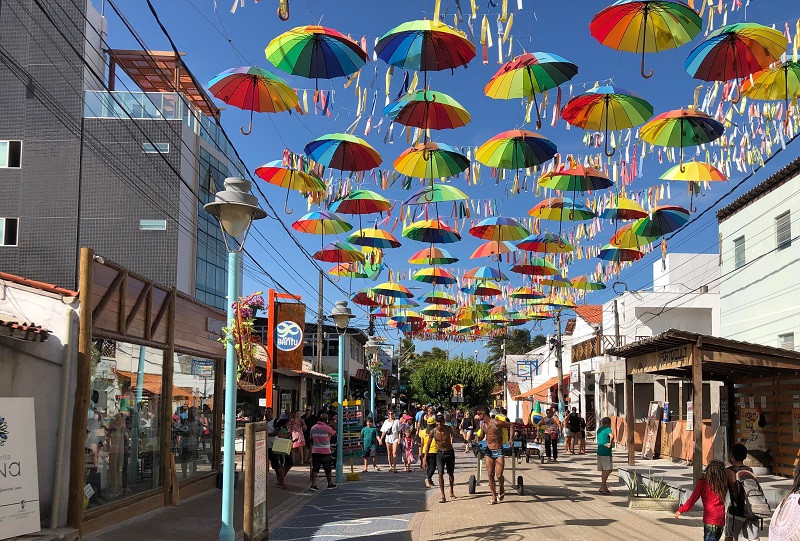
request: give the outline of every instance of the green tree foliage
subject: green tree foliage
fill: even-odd
[[[470,357],[457,357],[447,360],[434,351],[440,348],[435,348],[429,352],[429,359],[419,364],[410,374],[411,383],[416,401],[448,405],[452,394],[452,387],[456,384],[464,384],[465,404],[470,406],[486,404],[490,402],[494,381],[491,365],[479,363]]]
[[[540,334],[532,338],[529,330],[515,329],[505,336],[497,336],[490,339],[487,344],[489,351],[487,358],[487,362],[495,366],[499,365],[502,359],[503,354],[502,345],[506,343],[506,355],[521,355],[545,344],[547,338]]]

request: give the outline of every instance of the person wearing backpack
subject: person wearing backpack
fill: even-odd
[[[795,467],[794,477],[794,481],[790,491],[777,507],[770,522],[769,531],[769,537],[770,541],[800,541],[800,463]]]
[[[759,525],[760,521],[771,516],[771,511],[762,490],[752,469],[744,465],[748,452],[747,448],[742,444],[737,444],[732,447],[729,458],[731,465],[726,470],[731,503],[726,514],[725,529],[725,541],[738,541],[740,535],[747,540],[759,540]]]

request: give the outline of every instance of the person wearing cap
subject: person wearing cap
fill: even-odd
[[[487,449],[485,455],[486,468],[489,480],[489,485],[492,495],[492,499],[488,504],[493,505],[504,499],[504,479],[503,474],[504,466],[503,443],[503,429],[509,429],[512,425],[507,421],[499,420],[490,415],[497,414],[496,410],[489,411],[489,407],[483,406],[479,410],[479,415],[481,422],[480,433],[480,439],[486,439]],[[496,479],[499,480],[499,495],[496,486]]]
[[[428,489],[434,486],[432,478],[436,468],[436,462],[435,458],[438,448],[435,440],[431,441],[431,434],[435,426],[435,418],[432,415],[425,420],[425,426],[420,432],[420,464],[426,475],[425,485]],[[427,456],[432,460],[425,460]]]
[[[444,481],[444,474],[446,469],[449,478],[450,488],[450,497],[455,500],[454,486],[455,452],[453,448],[453,439],[455,435],[455,431],[452,427],[445,424],[445,415],[441,412],[436,414],[434,428],[428,430],[428,438],[426,444],[426,454],[424,460],[426,463],[430,457],[429,449],[434,440],[437,446],[436,461],[441,497],[438,503],[445,503],[447,500],[445,496]]]

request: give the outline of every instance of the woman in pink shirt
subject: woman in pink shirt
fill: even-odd
[[[714,459],[708,465],[700,480],[687,501],[681,506],[675,514],[675,518],[692,509],[698,498],[702,498],[703,508],[703,518],[704,532],[703,541],[719,541],[722,535],[725,524],[725,500],[728,489],[728,481],[724,463]]]

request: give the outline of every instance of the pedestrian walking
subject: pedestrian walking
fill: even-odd
[[[436,462],[435,457],[438,450],[436,440],[431,438],[432,432],[435,425],[435,417],[427,417],[425,428],[420,433],[420,437],[421,441],[420,445],[421,467],[425,472],[426,477],[425,484],[428,489],[434,487],[432,477],[436,469]]]
[[[443,413],[438,413],[435,417],[435,424],[434,428],[429,430],[429,435],[426,444],[426,452],[424,461],[428,460],[430,456],[429,450],[434,440],[437,446],[436,459],[436,465],[438,472],[438,477],[441,496],[439,503],[446,503],[444,483],[444,475],[446,471],[449,478],[450,494],[451,499],[455,499],[454,486],[455,452],[453,446],[453,439],[455,436],[455,428],[445,425],[445,419]]]
[[[304,464],[311,464],[311,456],[313,443],[310,436],[310,429],[317,423],[318,417],[313,414],[312,408],[306,407],[304,415],[302,417],[306,428],[304,432],[304,438],[306,442],[306,447],[304,451]]]
[[[728,483],[726,470],[723,462],[716,460],[711,460],[687,501],[678,509],[674,515],[676,519],[693,508],[698,499],[702,499],[703,511],[703,541],[719,541],[723,533],[725,522],[725,500],[728,490]]]
[[[769,530],[769,539],[772,541],[800,541],[800,462],[795,469],[792,488],[777,507],[770,521]]]
[[[566,436],[566,450],[571,454],[575,454],[575,446],[576,442],[580,441],[581,427],[581,417],[576,407],[573,407],[571,413],[568,415],[566,424],[569,432]]]
[[[482,405],[478,412],[481,423],[478,435],[479,439],[485,439],[487,446],[485,461],[492,499],[488,504],[493,505],[504,499],[504,476],[503,429],[510,429],[511,425],[508,421],[501,421],[491,417],[488,407]],[[499,494],[496,485],[499,481]]]
[[[557,461],[558,451],[558,442],[561,430],[560,421],[554,415],[555,411],[551,408],[546,409],[546,416],[538,423],[544,430],[543,438],[544,439],[546,455],[549,462],[553,462]]]
[[[579,450],[579,454],[586,454],[586,428],[587,424],[585,419],[582,415],[580,418],[580,429]]]
[[[472,410],[467,410],[466,414],[464,415],[460,425],[462,437],[464,441],[465,445],[464,453],[466,453],[470,450],[471,446],[471,442],[473,434],[474,420],[474,415]]]
[[[614,446],[614,437],[611,428],[611,419],[605,416],[600,422],[600,427],[596,434],[597,446],[597,470],[601,472],[601,482],[600,493],[607,495],[611,494],[607,486],[607,480],[613,469],[612,450]]]
[[[743,475],[756,479],[752,469],[744,465],[744,461],[747,457],[748,453],[747,447],[742,444],[735,444],[730,451],[729,460],[731,464],[726,470],[731,503],[726,514],[724,535],[726,541],[737,541],[740,535],[746,540],[759,540],[759,528],[758,519],[746,516],[745,509],[745,500],[747,496],[741,490],[739,478],[743,476],[739,472],[747,472]]]
[[[328,419],[328,415],[323,413],[319,417],[318,421],[311,429],[310,434],[313,442],[312,451],[311,486],[311,490],[319,490],[316,484],[316,480],[321,467],[324,471],[328,484],[327,489],[333,489],[338,486],[333,482],[331,473],[332,467],[332,460],[330,442],[332,436],[336,434],[335,430],[327,424]]]
[[[385,443],[387,451],[390,472],[397,473],[397,452],[398,446],[401,436],[400,425],[399,421],[395,418],[395,413],[389,410],[388,417],[384,422],[380,430],[379,443],[381,445]]]
[[[306,426],[304,421],[301,417],[301,413],[298,409],[293,415],[286,426],[291,433],[292,445],[292,453],[293,463],[298,464],[302,464],[304,461],[304,451],[306,446],[305,437]]]
[[[368,472],[368,463],[370,458],[372,458],[374,471],[381,471],[377,464],[378,431],[373,425],[373,420],[369,417],[366,422],[366,426],[362,428],[361,432],[364,464],[364,468],[363,472]]]

